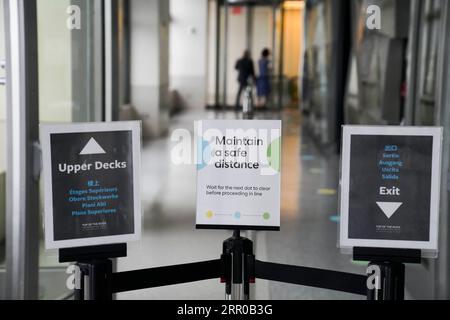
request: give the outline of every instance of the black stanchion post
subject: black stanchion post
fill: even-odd
[[[108,300],[112,300],[112,286],[111,282],[112,274],[112,261],[109,259],[102,259],[98,260],[95,260],[79,262],[77,264],[80,269],[80,273],[81,277],[80,282],[80,289],[75,289],[75,300],[98,300],[103,301]],[[84,278],[88,276],[87,289],[85,286]]]
[[[253,243],[248,239],[240,236],[240,230],[234,230],[232,237],[224,241],[223,248],[222,261],[226,260],[226,257],[230,257],[231,261],[230,265],[231,269],[228,276],[225,280],[226,286],[226,299],[237,300],[248,300],[250,295],[250,283],[254,281],[254,266]]]
[[[242,239],[240,236],[240,230],[235,230],[233,234],[232,249],[232,267],[233,265],[232,274],[232,300],[241,300],[242,286],[243,280],[242,282],[243,271],[242,266],[243,268],[243,256]]]
[[[248,240],[244,243],[244,258],[245,256],[244,265],[244,299],[249,301],[250,297],[250,285],[251,283],[255,283],[255,257],[253,253],[253,244],[250,240],[246,239]]]
[[[353,250],[353,259],[356,261],[371,261],[368,266],[368,270],[372,270],[373,274],[368,273],[368,277],[372,277],[375,282],[368,278],[368,285],[367,300],[404,300],[405,284],[405,263],[421,264],[421,250],[411,249],[381,248],[369,248],[355,247]]]
[[[388,263],[385,268],[387,282],[386,280],[386,300],[404,300],[405,296],[405,265],[402,263]]]
[[[228,249],[227,246],[227,241],[224,241],[223,246],[223,253],[221,256],[221,282],[226,284],[225,285],[225,299],[227,300],[231,300],[231,294],[232,290],[231,286],[232,274],[232,259],[231,254]]]
[[[105,259],[101,260],[96,260],[92,261],[88,264],[89,268],[89,300],[96,300],[105,301],[112,300],[111,280],[112,274],[112,261],[109,259]]]
[[[77,263],[76,262],[77,271],[76,269],[75,276],[75,283],[74,296],[74,300],[84,300],[85,295],[84,286],[84,276],[89,272],[85,270],[83,264]]]
[[[376,266],[380,270],[378,287],[368,289],[367,300],[376,300],[399,301],[404,300],[405,282],[405,266],[403,263],[387,262],[371,262],[368,266]]]
[[[111,258],[125,257],[127,254],[127,248],[126,244],[114,244],[110,245],[93,246],[85,247],[59,249],[59,262],[75,262],[79,269],[79,273],[76,277],[76,287],[74,293],[75,300],[112,300],[113,293],[112,290],[112,263]],[[85,277],[88,277],[88,281],[85,283]]]

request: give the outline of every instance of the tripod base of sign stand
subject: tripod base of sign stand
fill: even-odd
[[[407,249],[373,248],[355,247],[353,250],[353,260],[358,261],[370,261],[369,265],[369,269],[372,267],[378,267],[379,273],[379,279],[375,279],[374,288],[368,288],[367,299],[369,300],[404,300],[405,284],[405,263],[421,264],[421,250]]]
[[[74,300],[112,300],[113,295],[112,286],[112,277],[113,271],[111,258],[127,257],[127,244],[113,244],[107,245],[84,247],[61,249],[59,251],[59,263],[70,262],[76,262],[75,284],[74,295]]]

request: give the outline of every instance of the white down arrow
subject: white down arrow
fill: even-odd
[[[379,207],[387,217],[389,219],[391,218],[394,213],[398,210],[403,203],[401,202],[376,202]]]

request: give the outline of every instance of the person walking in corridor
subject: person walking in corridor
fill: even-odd
[[[261,53],[261,57],[258,63],[259,69],[259,76],[257,80],[257,87],[258,105],[261,107],[266,107],[271,90],[270,79],[270,75],[271,63],[269,59],[270,53],[269,49],[265,48]]]
[[[238,81],[239,87],[236,99],[236,103],[235,106],[237,110],[240,106],[241,97],[242,93],[249,83],[247,82],[251,79],[254,80],[256,79],[253,60],[251,59],[250,50],[245,50],[243,56],[243,57],[239,59],[236,63],[235,68],[238,72]]]

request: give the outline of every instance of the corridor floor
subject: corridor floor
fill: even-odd
[[[288,110],[281,113],[261,112],[256,114],[255,119],[283,119],[281,232],[255,232],[252,238],[255,242],[257,259],[274,262],[351,272],[363,274],[365,270],[364,266],[352,262],[351,256],[341,254],[337,247],[338,211],[337,185],[338,186],[339,159],[337,155],[322,155],[303,128],[299,112],[295,110]],[[143,232],[142,241],[128,244],[128,258],[118,259],[117,270],[121,271],[220,258],[223,241],[231,235],[230,231],[195,229],[196,184],[196,171],[194,165],[174,165],[171,160],[171,150],[176,142],[171,140],[171,133],[176,129],[183,128],[193,132],[194,120],[209,119],[240,119],[241,115],[234,112],[192,111],[180,114],[173,118],[168,136],[143,145],[142,166]],[[224,288],[217,279],[193,283],[117,294],[117,299],[224,299]],[[253,297],[257,299],[358,299],[363,297],[337,292],[259,280],[253,288]]]

